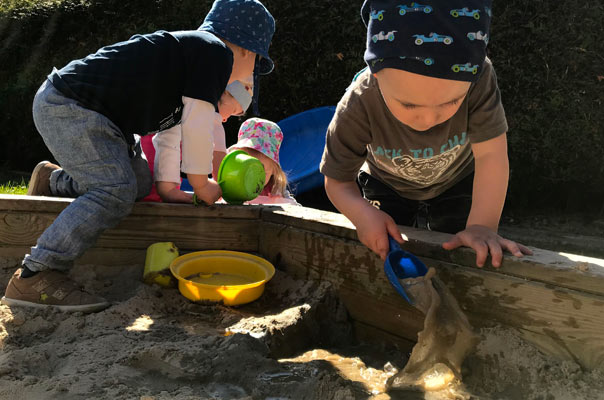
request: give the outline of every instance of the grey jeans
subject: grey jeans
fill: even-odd
[[[65,97],[46,79],[36,94],[33,104],[33,114],[34,122],[45,143],[61,167],[51,174],[50,188],[53,195],[76,198],[39,237],[37,243],[25,257],[22,263],[34,272],[49,269],[67,270],[88,249],[93,246],[103,231],[116,226],[122,218],[129,214],[136,199],[148,195],[152,183],[149,168],[139,145],[129,146],[118,127],[101,114],[83,107],[75,100]]]

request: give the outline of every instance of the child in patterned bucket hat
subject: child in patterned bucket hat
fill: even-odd
[[[256,0],[216,0],[198,30],[207,31],[233,44],[256,54],[253,83],[254,90],[252,103],[254,113],[258,115],[258,96],[259,92],[258,75],[266,75],[273,71],[274,64],[268,53],[269,48],[275,29],[275,22],[273,17],[263,4]]]
[[[493,267],[499,267],[505,250],[518,257],[531,253],[528,248],[499,236],[497,232],[507,190],[509,171],[506,136],[508,128],[493,65],[486,55],[486,46],[490,40],[491,0],[432,0],[420,1],[366,0],[361,9],[361,17],[367,28],[365,59],[367,68],[356,77],[340,101],[328,129],[320,170],[325,176],[325,187],[330,200],[356,227],[359,240],[384,260],[389,250],[388,234],[401,244],[403,240],[397,224],[454,234],[443,246],[448,251],[464,245],[476,250],[476,264],[481,268],[490,256]]]
[[[152,183],[149,167],[141,153],[139,136],[163,135],[179,125],[182,139],[181,167],[198,199],[211,204],[221,197],[221,186],[207,176],[212,171],[215,113],[227,85],[254,74],[271,72],[273,64],[267,52],[274,30],[274,19],[262,4],[253,0],[218,0],[200,30],[166,31],[134,35],[129,39],[103,47],[83,58],[75,60],[49,74],[36,94],[32,108],[35,125],[58,164],[42,160],[33,171],[28,194],[63,196],[76,198],[44,232],[11,279],[0,303],[17,306],[55,308],[67,311],[94,312],[110,306],[109,302],[99,296],[80,291],[79,287],[66,273],[105,230],[118,224],[132,209],[135,200],[148,194]]]
[[[275,123],[268,120],[257,118],[250,118],[243,123],[239,130],[237,143],[229,148],[228,152],[235,150],[243,150],[252,156],[258,158],[262,163],[266,172],[265,187],[260,197],[267,196],[273,198],[279,197],[285,199],[292,199],[289,202],[297,204],[290,195],[287,189],[287,179],[286,175],[282,169],[279,160],[279,153],[283,138],[283,134],[280,127]],[[267,203],[266,198],[258,200]]]

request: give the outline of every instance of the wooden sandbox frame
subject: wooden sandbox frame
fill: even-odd
[[[371,341],[382,341],[406,347],[415,342],[423,324],[423,316],[396,294],[385,277],[381,260],[358,241],[354,227],[343,215],[297,206],[242,206],[216,205],[208,207],[195,207],[183,204],[137,203],[132,213],[115,228],[105,232],[94,247],[87,252],[79,262],[109,265],[143,265],[148,245],[162,241],[173,241],[182,253],[210,249],[224,249],[256,253],[273,262],[276,267],[297,278],[327,280],[333,284],[353,320],[357,337]],[[604,260],[554,252],[533,248],[534,255],[519,259],[507,254],[500,269],[489,267],[480,269],[475,266],[475,253],[470,249],[464,248],[449,252],[440,246],[451,235],[401,227],[410,241],[403,247],[418,256],[429,266],[433,265],[476,327],[497,323],[514,329],[546,353],[573,360],[586,369],[604,369]],[[42,232],[72,200],[68,199],[9,195],[0,195],[0,258],[18,261],[26,254]]]

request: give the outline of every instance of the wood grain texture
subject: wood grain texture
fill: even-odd
[[[385,277],[381,260],[358,241],[354,226],[340,214],[293,206],[234,206],[220,205],[196,208],[189,205],[140,203],[116,228],[105,231],[94,248],[90,249],[78,263],[100,263],[108,265],[143,265],[146,246],[159,241],[172,241],[184,252],[209,249],[227,249],[258,253],[297,278],[331,281],[359,330],[359,335],[374,335],[403,344],[417,339],[417,333],[423,327],[423,316],[398,296]],[[501,268],[486,267],[481,270],[475,266],[475,252],[465,248],[450,252],[440,247],[451,235],[401,227],[409,239],[404,247],[418,256],[429,266],[434,266],[475,325],[497,323],[513,328],[548,353],[575,360],[586,368],[604,368],[604,260],[535,249],[533,256],[517,259],[507,254]],[[27,253],[42,232],[72,200],[63,199],[0,195],[0,256],[12,263]]]
[[[440,277],[448,286],[474,325],[479,326],[487,321],[491,321],[515,328],[526,338],[550,354],[573,360],[587,369],[604,368],[604,297],[504,275],[440,262],[432,260],[430,264],[437,268]]]
[[[565,252],[580,254],[588,253],[593,257],[604,258],[604,237],[600,236],[589,236],[584,234],[580,235],[571,233],[558,232],[556,235],[552,235],[548,230],[535,228],[529,229],[524,227],[508,226],[504,226],[499,229],[500,234],[505,237],[518,242],[541,248],[561,251],[563,248]]]
[[[573,359],[586,368],[604,368],[604,297],[548,284],[522,279],[495,271],[480,270],[473,267],[462,266],[426,257],[421,257],[428,267],[434,266],[475,326],[496,323],[515,328],[531,341],[549,353],[565,358]],[[417,341],[417,332],[423,328],[423,315],[405,303],[392,288],[382,271],[383,265],[379,259],[358,242],[291,227],[286,225],[265,222],[260,233],[260,253],[289,273],[299,278],[308,279],[329,280],[337,289],[340,297],[354,320],[403,339]]]
[[[149,202],[136,202],[131,215],[169,216],[188,217],[235,219],[258,219],[264,206],[236,206],[223,204],[195,207],[190,204],[160,203]],[[23,211],[49,213],[57,214],[67,207],[74,199],[69,198],[47,197],[19,195],[10,195],[0,194],[0,211],[8,211],[12,212]]]
[[[194,207],[190,205],[154,203],[137,203],[132,213],[120,222],[116,228],[105,231],[95,245],[99,248],[122,249],[145,249],[152,243],[163,241],[173,241],[178,247],[189,251],[211,249],[234,249],[253,252],[258,250],[258,235],[261,207],[251,207],[220,205],[209,207]],[[4,249],[19,248],[28,248],[35,245],[37,239],[54,220],[61,211],[70,204],[71,199],[1,195],[0,200],[0,255]]]
[[[146,249],[151,243],[166,241],[172,241],[180,248],[192,250],[215,249],[238,249],[242,251],[257,251],[258,245],[258,234],[259,224],[257,220],[243,219],[202,218],[186,217],[143,216],[131,215],[126,218],[115,228],[106,230],[96,243],[96,247],[120,249]],[[0,247],[14,247],[33,246],[42,233],[56,218],[56,214],[23,212],[9,213],[0,212]]]
[[[484,269],[493,272],[541,282],[570,289],[583,291],[604,296],[604,259],[561,253],[531,247],[534,255],[517,258],[508,253],[504,254],[504,259],[500,268],[495,269],[488,262]],[[358,241],[354,227],[347,218],[342,215],[324,211],[292,206],[284,206],[279,209],[274,208],[262,210],[262,221],[272,222],[302,229],[309,231],[350,240]],[[409,241],[402,247],[418,256],[470,267],[476,268],[475,261],[476,256],[474,250],[467,248],[460,248],[453,251],[448,251],[442,248],[442,243],[450,239],[450,234],[435,232],[408,227],[400,226],[400,230],[404,233]]]

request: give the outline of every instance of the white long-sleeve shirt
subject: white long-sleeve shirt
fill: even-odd
[[[183,110],[181,123],[156,134],[153,139],[153,144],[156,152],[154,163],[154,181],[161,181],[181,183],[180,172],[204,175],[211,173],[212,169],[212,151],[226,151],[225,134],[220,114],[216,113],[213,105],[207,102],[190,98],[183,96]],[[182,149],[182,165],[181,162],[181,147]]]

